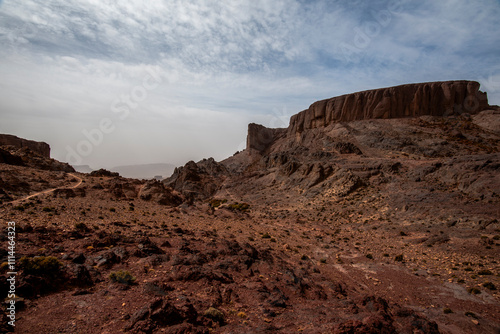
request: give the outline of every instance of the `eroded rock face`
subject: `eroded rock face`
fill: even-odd
[[[0,148],[0,163],[10,164],[11,165],[15,165],[24,166],[24,163],[22,159],[18,156],[13,155],[9,152]]]
[[[25,166],[32,167],[44,170],[57,171],[74,172],[75,170],[70,165],[66,163],[60,162],[54,159],[45,157],[33,151],[28,147],[18,148],[14,146],[10,145],[4,145],[0,150],[0,163],[3,163],[11,165]]]
[[[257,124],[250,124],[248,128],[247,148],[245,154],[239,154],[223,161],[231,173],[237,172],[253,180],[252,185],[259,189],[275,189],[298,192],[303,196],[312,198],[319,195],[339,200],[375,184],[380,185],[393,182],[395,175],[406,175],[417,184],[424,180],[436,184],[444,184],[454,187],[468,197],[483,201],[494,201],[498,193],[495,189],[497,179],[494,175],[498,159],[498,136],[499,108],[488,104],[486,94],[479,91],[479,83],[468,81],[450,81],[406,85],[360,92],[313,103],[310,108],[291,117],[288,129],[269,129]],[[429,172],[433,177],[428,177],[420,169],[425,167],[409,168],[419,164],[413,160],[440,159],[430,164],[438,163],[445,167],[442,172]],[[465,156],[455,162],[448,162],[449,157]],[[390,160],[395,156],[399,156],[401,161]],[[239,180],[232,185],[238,187]]]
[[[475,114],[489,108],[486,93],[479,92],[480,83],[472,81],[447,81],[404,85],[386,88],[364,91],[315,102],[307,109],[291,117],[290,124],[288,128],[288,135],[293,135],[308,129],[324,127],[334,123],[371,119],[386,119],[428,115],[437,116],[458,115],[464,113]]]
[[[228,172],[226,168],[223,164],[217,162],[212,158],[204,159],[196,163],[194,161],[190,161],[184,165],[186,166],[176,168],[171,177],[163,181],[166,186],[170,187],[179,192],[189,200],[208,198],[218,190]]]
[[[247,149],[251,151],[255,151],[259,153],[265,151],[265,149],[277,139],[280,135],[285,133],[285,129],[277,129],[267,128],[261,125],[253,123],[248,124],[247,145]]]
[[[47,143],[43,142],[38,142],[17,137],[17,136],[5,134],[0,134],[0,146],[7,145],[13,146],[17,148],[22,148],[27,147],[32,151],[46,158],[50,158],[50,147]]]
[[[76,171],[69,164],[57,161],[57,160],[50,158],[50,147],[47,143],[34,141],[21,138],[12,135],[0,134],[0,163],[13,165],[33,167],[46,170],[72,172]]]
[[[182,199],[178,193],[167,187],[161,182],[157,180],[150,180],[142,187],[139,193],[139,198],[146,200],[152,200],[162,205],[176,206],[182,203]]]

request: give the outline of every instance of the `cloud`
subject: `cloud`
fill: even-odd
[[[492,103],[500,103],[500,61],[500,37],[495,33],[500,4],[493,0],[468,1],[454,0],[413,2],[408,0],[372,1],[302,1],[296,0],[219,2],[211,0],[129,1],[94,0],[83,2],[75,0],[21,1],[7,0],[0,4],[0,95],[1,131],[50,142],[55,158],[64,160],[67,146],[76,147],[84,138],[82,131],[95,129],[103,118],[110,118],[116,127],[83,161],[97,166],[166,161],[180,164],[187,158],[198,159],[214,155],[221,159],[231,154],[244,142],[247,123],[253,121],[284,127],[283,119],[303,109],[316,100],[360,90],[413,82],[458,79],[480,80]],[[144,98],[123,121],[112,110],[114,101],[134,92],[138,94],[145,78],[153,70],[163,81]]]

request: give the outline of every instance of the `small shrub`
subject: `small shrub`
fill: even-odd
[[[21,267],[25,274],[39,276],[45,276],[54,277],[58,275],[63,267],[63,263],[56,258],[51,256],[36,256],[34,257],[22,257],[19,262]]]
[[[388,257],[391,256],[387,253],[384,253],[383,256],[384,257]]]
[[[468,293],[476,295],[481,293],[481,292],[478,288],[474,287],[472,287],[467,290]]]
[[[213,320],[221,324],[224,323],[224,314],[216,308],[210,307],[204,312],[204,316]]]
[[[478,273],[478,275],[491,275],[493,274],[490,270],[484,269],[486,270],[480,270]]]
[[[474,270],[470,267],[467,267],[463,269],[465,270],[463,271],[467,271],[470,272]]]
[[[130,285],[134,283],[136,279],[129,271],[124,271],[121,270],[110,273],[109,277],[111,281],[123,284]]]
[[[399,255],[397,255],[394,260],[398,262],[403,262],[404,258],[405,257],[401,254]]]
[[[407,236],[407,235],[404,231],[400,231],[400,236]]]
[[[483,288],[484,287],[488,289],[493,291],[496,290],[496,286],[491,282],[486,282],[483,284]]]
[[[227,199],[212,199],[209,203],[212,208],[216,208],[223,204],[227,202]]]
[[[9,267],[9,266],[8,262],[3,262],[0,266],[0,272],[7,271]]]
[[[271,237],[271,235],[270,234],[266,232],[266,234],[265,232],[262,236],[262,238],[266,239],[270,239]]]
[[[369,259],[373,259],[373,255],[372,254],[368,254],[365,256]]]
[[[111,212],[116,212],[116,209],[113,207],[108,210]]]
[[[321,260],[320,258],[320,263],[324,264],[328,261],[327,260],[326,258],[322,258]]]
[[[471,317],[475,319],[478,319],[477,315],[475,313],[468,311],[469,312],[465,312],[465,316]]]
[[[309,259],[307,255],[302,255],[301,258],[301,260],[305,260],[304,261]]]
[[[454,312],[449,308],[444,308],[443,311],[444,314],[450,314]]]
[[[87,231],[89,230],[86,224],[82,222],[78,223],[77,223],[73,226],[75,226],[75,229],[82,231]]]
[[[229,209],[233,211],[247,212],[249,210],[250,206],[249,204],[245,203],[237,203],[229,205]]]

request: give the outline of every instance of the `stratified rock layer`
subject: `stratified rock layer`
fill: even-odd
[[[247,145],[247,149],[257,151],[262,152],[271,144],[282,134],[285,133],[285,129],[277,129],[267,128],[261,125],[253,123],[248,124]]]
[[[17,137],[17,136],[5,134],[0,134],[0,146],[7,145],[13,146],[17,148],[23,148],[27,147],[32,151],[46,158],[50,158],[50,147],[47,143],[43,142],[38,142]]]
[[[344,95],[316,102],[307,109],[291,117],[287,135],[294,135],[308,129],[324,127],[334,123],[371,119],[386,119],[428,115],[437,116],[455,115],[464,113],[475,114],[489,107],[486,94],[479,91],[480,83],[472,81],[448,81],[444,82],[437,82],[410,84],[393,87],[371,90]]]

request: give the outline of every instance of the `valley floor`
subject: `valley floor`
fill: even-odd
[[[455,215],[448,210],[440,217],[438,203],[426,214],[411,207],[390,207],[387,200],[366,194],[355,194],[336,202],[323,198],[308,200],[298,197],[294,200],[278,195],[267,195],[264,202],[258,193],[228,192],[223,198],[229,204],[247,202],[249,207],[221,205],[213,210],[205,202],[173,208],[138,199],[114,198],[103,184],[109,179],[77,174],[84,181],[73,190],[39,195],[13,204],[7,202],[0,205],[0,215],[4,224],[10,221],[16,222],[17,264],[19,269],[16,331],[26,333],[192,333],[365,333],[381,332],[418,333],[497,333],[500,329],[500,229],[498,221],[483,218],[480,204],[464,201]],[[68,176],[64,186],[69,188],[78,181]],[[6,268],[2,265],[2,284],[6,284]],[[41,256],[45,263],[35,263],[36,256]],[[7,246],[7,236],[2,235],[2,243]],[[356,195],[368,200],[358,202]]]

